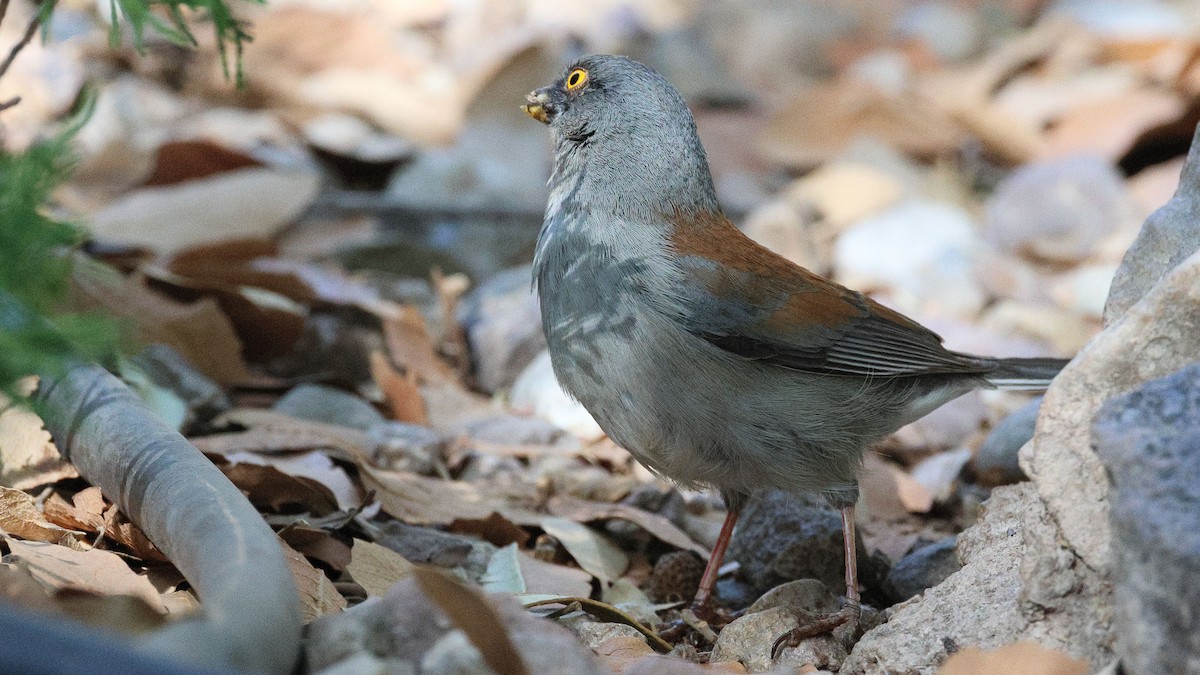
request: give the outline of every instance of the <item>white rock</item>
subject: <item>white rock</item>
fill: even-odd
[[[555,377],[548,351],[544,351],[528,365],[514,384],[511,393],[511,406],[517,410],[527,410],[533,414],[573,433],[584,440],[597,440],[605,434],[586,409],[563,389]]]

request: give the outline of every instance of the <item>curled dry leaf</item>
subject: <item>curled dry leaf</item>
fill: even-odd
[[[280,540],[280,545],[283,549],[286,560],[294,578],[301,600],[303,619],[306,624],[325,614],[339,612],[345,609],[347,605],[346,599],[337,591],[334,585],[322,571],[317,569],[302,555]]]
[[[159,593],[145,576],[138,575],[116,554],[98,549],[80,551],[50,543],[26,542],[6,537],[4,541],[13,556],[11,560],[28,570],[33,578],[52,592],[64,589],[75,589],[103,595],[128,595],[138,598],[159,613],[165,612]]]
[[[166,557],[149,540],[142,531],[102,496],[100,489],[93,486],[76,493],[69,504],[59,493],[52,494],[45,502],[44,512],[48,520],[62,526],[83,531],[95,535],[100,535],[125,547],[143,560],[166,561]]]
[[[68,478],[78,477],[78,472],[59,453],[51,440],[50,435],[43,427],[42,421],[35,413],[14,403],[5,396],[0,395],[0,484],[19,489],[26,489]]]
[[[655,649],[664,653],[672,650],[672,646],[655,632],[621,609],[608,603],[584,597],[558,597],[560,598],[539,599],[525,604],[526,609],[550,605],[569,605],[577,603],[578,607],[590,615],[605,622],[626,624],[634,628],[644,635],[650,645]]]
[[[559,541],[580,567],[607,584],[616,580],[628,569],[629,561],[624,552],[604,535],[582,524],[560,517],[546,517],[539,523],[545,531]]]
[[[511,543],[515,543],[520,547],[525,545],[530,537],[529,532],[513,523],[498,513],[493,512],[483,519],[459,518],[452,521],[446,529],[451,532],[476,536],[497,546],[505,546]]]
[[[66,537],[71,537],[79,534],[53,523],[47,520],[37,506],[31,496],[20,490],[0,486],[0,530],[25,540],[43,542],[57,542]]]
[[[428,567],[418,567],[413,571],[422,590],[461,629],[480,652],[487,664],[498,673],[506,675],[526,675],[529,671],[511,640],[501,615],[481,592],[456,580],[449,575]]]
[[[370,357],[370,367],[372,378],[382,391],[392,419],[403,422],[426,425],[428,420],[423,398],[415,377],[410,371],[403,372],[392,365],[382,352],[373,352]]]
[[[356,582],[365,589],[370,597],[384,595],[396,582],[413,575],[414,565],[397,552],[380,545],[356,538],[352,546],[351,557],[347,570]]]
[[[187,304],[176,302],[147,288],[139,277],[125,278],[115,271],[80,254],[74,258],[72,269],[72,302],[74,309],[101,310],[132,323],[139,338],[145,342],[165,344],[175,349],[204,374],[222,384],[230,384],[245,381],[248,377],[247,367],[242,357],[242,346],[230,321],[213,299],[205,298]]]
[[[525,481],[508,481],[504,484],[447,480],[423,476],[407,472],[382,470],[366,464],[359,464],[360,475],[366,488],[373,491],[385,511],[394,517],[405,522],[422,525],[446,525],[458,519],[483,519],[495,511],[517,525],[538,525],[544,516],[536,512],[535,507],[539,498],[536,486]]]
[[[390,360],[423,383],[456,382],[454,372],[439,356],[423,317],[417,308],[408,305],[399,307],[392,315],[382,317],[385,342]]]
[[[691,550],[707,558],[708,550],[693,540],[684,532],[663,516],[624,504],[589,502],[566,497],[554,497],[547,505],[548,510],[554,515],[578,522],[588,522],[597,520],[616,519],[627,520],[641,527],[663,542],[685,550]]]
[[[248,498],[255,507],[267,511],[287,513],[305,512],[318,517],[338,510],[337,498],[324,484],[310,478],[289,475],[271,466],[247,463],[218,463],[218,467]]]
[[[335,498],[338,508],[348,511],[362,505],[365,499],[365,495],[359,486],[351,480],[342,467],[335,464],[326,453],[314,450],[300,453],[274,453],[263,455],[252,453],[233,453],[224,456],[226,460],[234,464],[252,464],[272,467],[290,476],[310,479],[324,486]]]

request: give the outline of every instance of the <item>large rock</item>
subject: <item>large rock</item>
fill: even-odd
[[[1121,317],[1167,273],[1200,247],[1200,141],[1200,127],[1198,127],[1182,173],[1176,193],[1168,203],[1156,211],[1146,220],[1134,242],[1128,250],[1112,282],[1104,311],[1105,325],[1109,324]]]
[[[1112,477],[1113,574],[1115,593],[1116,650],[1129,673],[1200,673],[1200,616],[1195,611],[1200,605],[1200,589],[1194,581],[1200,577],[1200,364],[1194,364],[1173,375],[1152,382],[1104,404],[1092,425],[1096,449]]]
[[[1107,399],[1133,389],[1145,381],[1171,374],[1200,355],[1200,253],[1195,253],[1167,275],[1145,297],[1088,344],[1060,374],[1045,396],[1033,441],[1020,452],[1021,467],[1033,481],[1068,545],[1088,566],[1103,575],[1109,570],[1111,558],[1111,535],[1109,529],[1096,524],[1109,522],[1108,484],[1102,464],[1090,446],[1087,430],[1095,413]]]

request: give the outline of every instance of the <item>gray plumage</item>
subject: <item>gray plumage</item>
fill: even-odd
[[[734,510],[755,490],[767,487],[824,493],[835,505],[851,505],[857,496],[856,473],[868,445],[969,390],[989,386],[1043,386],[1063,364],[1053,359],[991,359],[945,351],[936,335],[860,295],[819,279],[760,249],[730,227],[711,225],[742,257],[734,270],[714,243],[688,231],[690,218],[721,219],[707,162],[688,107],[673,87],[653,70],[623,57],[589,56],[572,65],[557,82],[529,96],[542,109],[553,134],[555,157],[550,196],[533,263],[544,329],[556,375],[565,389],[585,405],[608,435],[651,469],[682,484],[716,486]],[[577,67],[587,72],[587,86],[568,92],[565,78]],[[813,321],[805,323],[804,303],[817,303]],[[698,242],[693,252],[680,245],[683,239]],[[801,318],[784,326],[775,316]],[[821,323],[826,314],[847,319]]]

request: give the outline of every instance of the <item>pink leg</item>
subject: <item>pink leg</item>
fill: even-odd
[[[724,556],[730,542],[732,533],[740,511],[729,509],[701,579],[698,590],[691,607],[698,615],[707,610]]]

